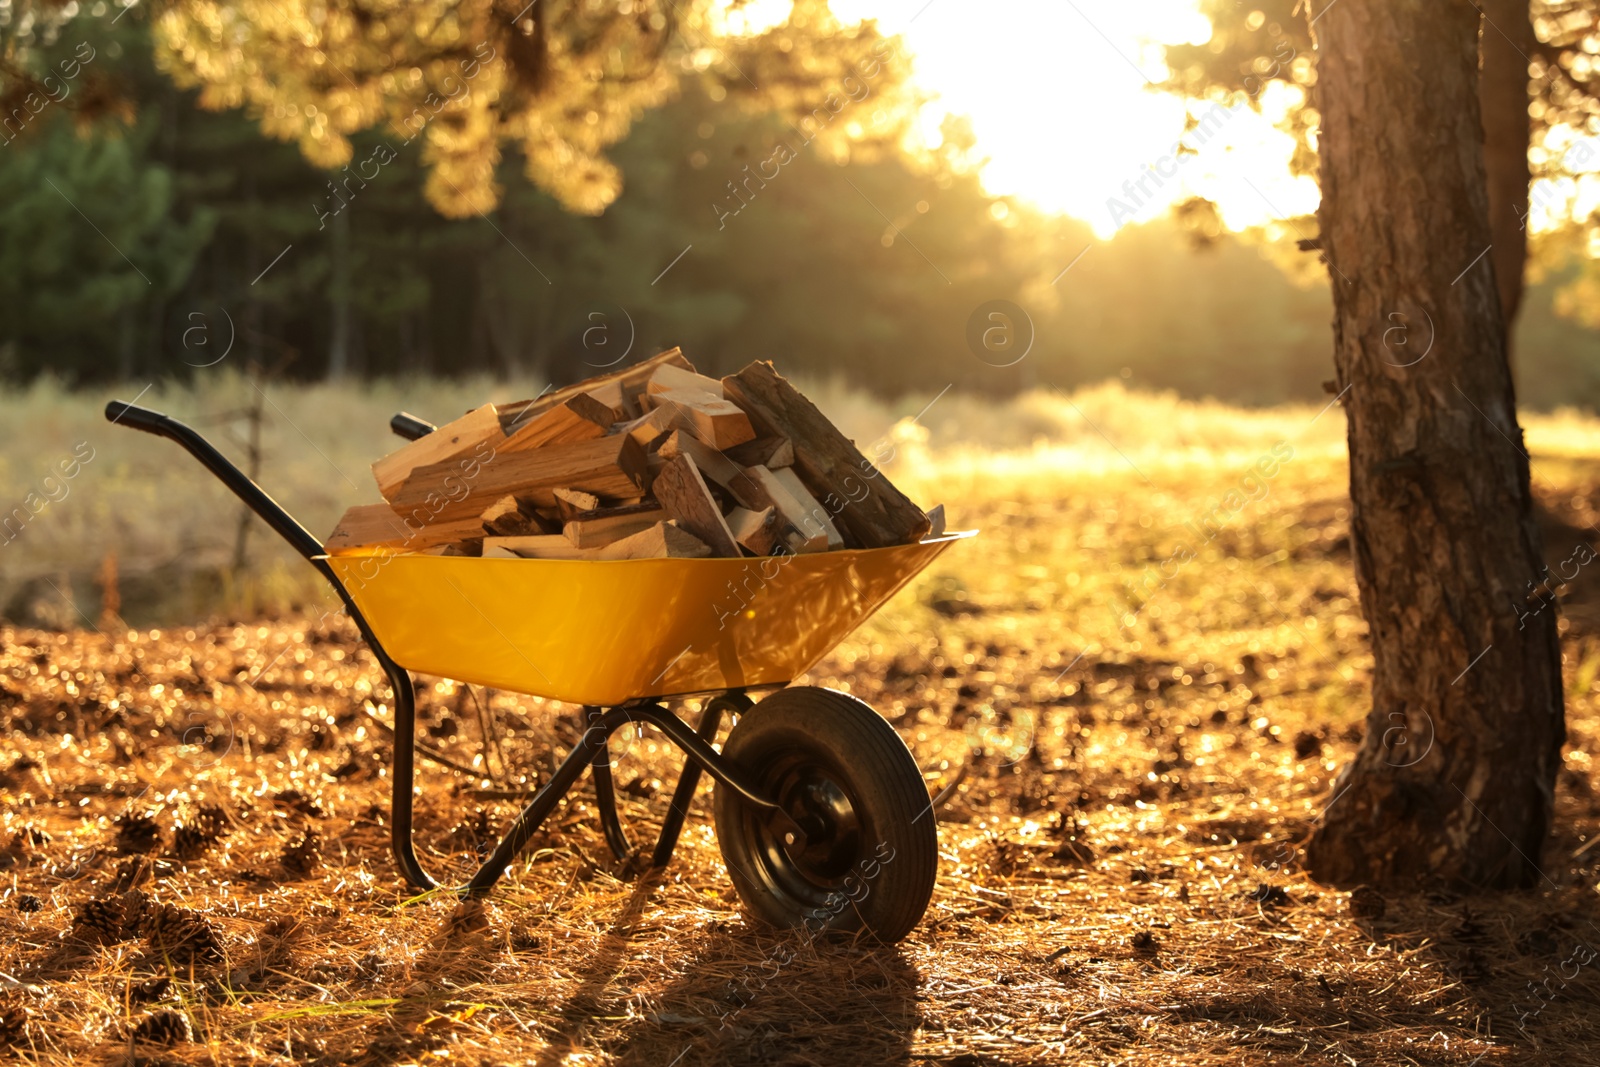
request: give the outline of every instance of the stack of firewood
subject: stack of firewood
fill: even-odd
[[[925,514],[766,361],[719,380],[698,374],[676,348],[647,361],[515,404],[486,404],[402,447],[372,465],[384,503],[353,506],[326,542],[328,552],[382,551],[499,557],[614,560],[658,557],[761,556],[906,544],[943,532],[942,507]]]

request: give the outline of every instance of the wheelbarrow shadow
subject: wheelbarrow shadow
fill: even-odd
[[[716,923],[696,937],[698,952],[678,969],[679,978],[660,995],[650,997],[654,1010],[637,1021],[613,1052],[618,1064],[687,1067],[694,1064],[909,1063],[913,1035],[921,1019],[916,1004],[919,974],[900,948],[836,936],[816,938],[803,932]]]

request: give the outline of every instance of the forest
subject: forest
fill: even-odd
[[[1237,235],[1166,219],[1124,225],[1106,242],[1081,220],[1043,214],[1023,200],[986,194],[978,175],[983,151],[958,127],[938,150],[917,155],[858,148],[852,158],[804,141],[775,113],[722,107],[709,85],[687,80],[677,98],[643,116],[613,153],[626,182],[616,202],[598,217],[567,211],[556,197],[516,177],[523,163],[512,151],[498,164],[503,198],[490,215],[447,218],[427,205],[422,144],[402,126],[358,135],[350,164],[322,169],[240,110],[209,110],[155,67],[149,21],[77,18],[46,51],[62,96],[35,114],[18,100],[9,110],[0,147],[0,373],[20,384],[46,374],[70,385],[161,377],[182,380],[225,359],[301,381],[410,374],[571,381],[623,357],[678,345],[721,374],[758,355],[810,376],[840,375],[884,397],[916,392],[935,379],[1003,396],[1047,382],[1066,389],[1116,378],[1141,388],[1257,405],[1319,397],[1328,357],[1326,284],[1284,223]],[[1544,240],[1517,341],[1523,402],[1543,409],[1600,402],[1600,338],[1571,307],[1588,276],[1582,235],[1566,230]],[[962,338],[971,310],[999,298],[1025,309],[1035,338],[1028,359],[1003,370],[975,362]],[[839,123],[877,106],[868,80]],[[1126,194],[1108,179],[1107,202]]]

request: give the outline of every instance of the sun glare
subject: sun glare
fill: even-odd
[[[1191,0],[997,0],[978,11],[952,0],[835,0],[832,7],[843,21],[874,17],[885,33],[902,35],[912,55],[916,82],[936,97],[921,116],[920,127],[929,144],[938,144],[940,123],[947,114],[966,115],[973,126],[987,190],[1086,220],[1104,238],[1128,222],[1159,217],[1172,203],[1198,194],[1219,204],[1225,224],[1236,229],[1314,210],[1319,197],[1313,180],[1289,175],[1290,137],[1274,128],[1272,119],[1293,103],[1295,91],[1278,85],[1263,94],[1263,115],[1245,106],[1212,110],[1151,89],[1167,74],[1161,46],[1170,43],[1204,43],[1211,27]],[[1191,109],[1204,125],[1185,137],[1186,118]]]

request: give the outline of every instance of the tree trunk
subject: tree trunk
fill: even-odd
[[[1334,885],[1440,882],[1467,887],[1522,887],[1537,878],[1564,730],[1556,619],[1525,596],[1542,567],[1532,510],[1528,463],[1516,417],[1492,257],[1478,100],[1478,11],[1470,5],[1416,0],[1341,0],[1317,18],[1323,241],[1332,272],[1336,372],[1347,412],[1356,575],[1375,659],[1366,737],[1306,847],[1310,873]]]
[[[331,380],[338,381],[348,377],[349,368],[351,324],[350,265],[351,252],[350,217],[348,210],[342,210],[334,216],[331,232],[331,283],[329,290],[331,317],[331,336],[325,377]]]
[[[1481,28],[1479,97],[1484,137],[1490,231],[1501,312],[1509,344],[1523,292],[1530,173],[1528,155],[1530,133],[1529,106],[1529,59],[1533,46],[1529,0],[1482,0],[1481,7],[1486,19]]]

